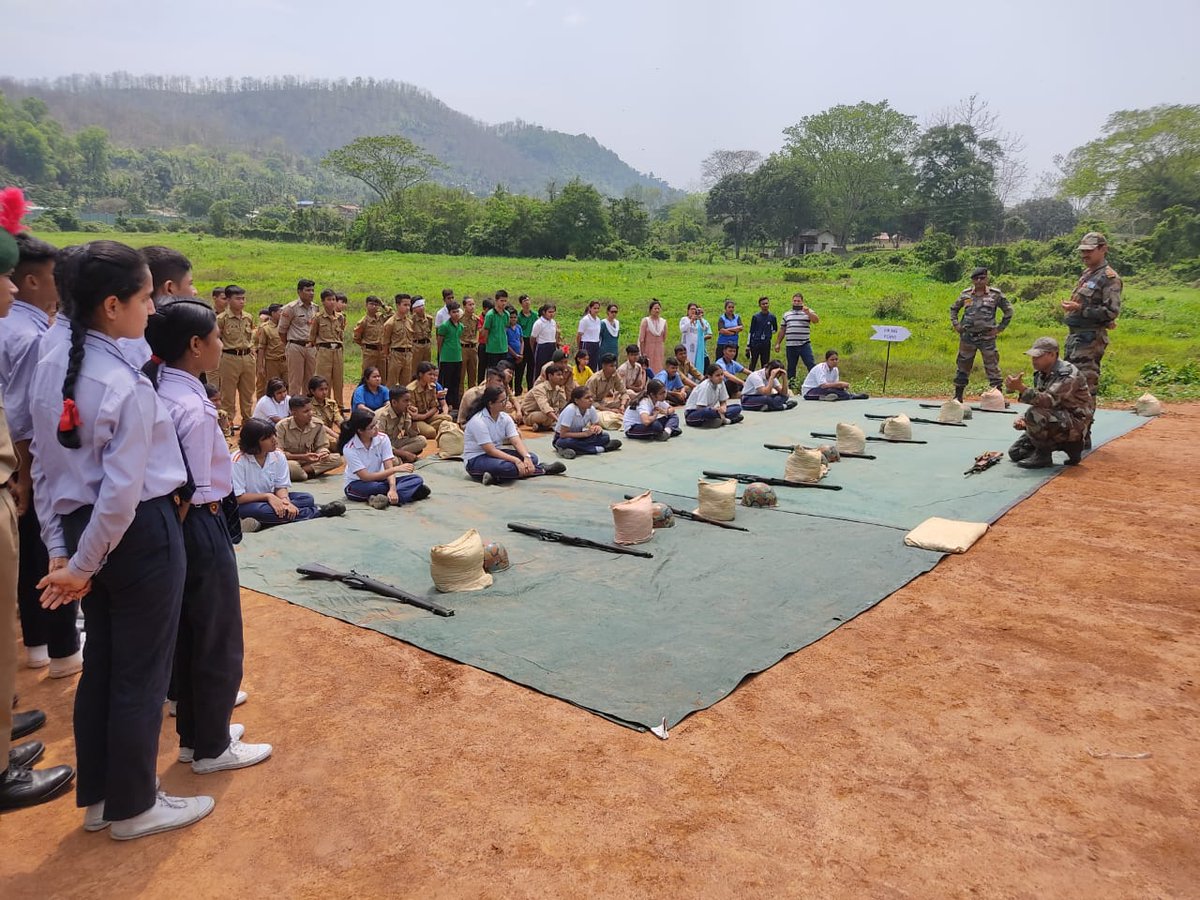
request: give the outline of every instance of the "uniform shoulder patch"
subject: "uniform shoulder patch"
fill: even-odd
[[[1118,273],[1110,266],[1106,266],[1103,274],[1109,278],[1119,278]]]

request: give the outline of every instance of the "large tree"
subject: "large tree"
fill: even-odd
[[[1028,177],[1028,167],[1024,160],[1025,143],[1022,137],[1003,128],[998,115],[991,110],[988,102],[974,94],[932,116],[930,128],[941,125],[965,125],[972,128],[979,142],[988,142],[996,148],[992,161],[995,168],[995,179],[994,188],[1001,201],[1007,204],[1012,197],[1020,191]]]
[[[995,192],[996,162],[1001,156],[1000,146],[991,139],[980,139],[971,126],[962,124],[934,126],[922,135],[914,150],[916,169],[916,197],[928,223],[962,241],[972,231],[986,234],[998,228],[1002,205]]]
[[[800,162],[787,155],[773,154],[750,176],[748,188],[753,217],[763,236],[779,243],[796,235],[799,230],[817,225],[814,203],[812,176]]]
[[[735,251],[735,258],[740,256],[741,249],[753,236],[756,229],[754,212],[750,189],[751,176],[743,173],[733,173],[725,176],[712,187],[706,199],[706,213],[709,222],[720,224]]]
[[[858,229],[875,223],[881,216],[898,207],[911,179],[909,154],[918,130],[913,117],[897,112],[885,101],[877,104],[862,102],[853,106],[835,106],[785,129],[785,150],[804,165],[812,175],[817,210],[823,221],[819,224],[829,227],[843,246]]]
[[[743,175],[753,173],[763,162],[763,156],[760,152],[752,150],[732,150],[718,149],[711,152],[701,163],[701,173],[705,185],[711,187],[728,175]]]
[[[428,179],[433,170],[442,166],[441,161],[408,139],[398,135],[360,137],[342,147],[328,153],[321,161],[322,165],[340,174],[357,179],[374,191],[388,204],[397,204],[408,189]]]
[[[1043,240],[1069,233],[1076,225],[1077,217],[1071,204],[1067,200],[1051,197],[1035,197],[1016,205],[1009,211],[1025,223],[1028,236],[1036,240]]]

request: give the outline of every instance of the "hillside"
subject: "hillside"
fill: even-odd
[[[117,145],[162,148],[195,145],[209,148],[242,150],[257,155],[283,151],[313,160],[359,136],[397,133],[409,137],[448,165],[438,180],[479,193],[490,192],[498,183],[517,193],[542,194],[550,182],[561,184],[577,176],[609,196],[621,196],[631,187],[656,188],[673,197],[676,192],[661,180],[638,172],[589,135],[571,135],[520,122],[491,126],[456,111],[422,89],[400,82],[357,79],[350,81],[303,81],[295,78],[202,80],[117,73],[105,76],[72,76],[49,81],[0,80],[0,91],[14,101],[30,96],[39,98],[70,133],[93,125],[106,129]]]

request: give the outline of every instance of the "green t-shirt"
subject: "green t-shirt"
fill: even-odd
[[[521,326],[523,337],[528,338],[532,337],[532,327],[539,317],[537,311],[531,309],[528,314],[518,310],[518,322]]]
[[[439,363],[455,363],[462,362],[462,354],[461,335],[464,329],[464,325],[461,321],[454,323],[450,319],[437,327],[437,333],[442,339],[442,344],[438,355]]]
[[[506,330],[508,326],[508,311],[500,312],[494,309],[488,312],[484,319],[484,329],[489,333],[485,347],[486,352],[496,354],[504,354],[508,352],[508,347]]]

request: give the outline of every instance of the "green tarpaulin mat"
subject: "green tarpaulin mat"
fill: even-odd
[[[749,413],[741,425],[710,431],[691,430],[666,444],[627,442],[622,452],[568,462],[568,474],[487,488],[467,479],[459,461],[422,461],[420,472],[434,492],[428,501],[382,512],[351,502],[347,517],[279,527],[248,535],[237,550],[243,586],[408,642],[431,652],[492,672],[631,727],[669,726],[727,696],[741,680],[829,633],[936,564],[941,554],[905,547],[904,533],[930,516],[991,522],[1061,469],[1025,471],[1006,461],[979,476],[964,477],[976,454],[1005,449],[1014,438],[1011,415],[977,413],[966,428],[914,424],[914,437],[929,440],[927,445],[868,444],[876,460],[845,460],[834,465],[824,483],[842,485],[841,491],[780,487],[778,509],[738,509],[737,523],[751,530],[746,534],[682,520],[640,547],[655,555],[644,559],[546,543],[506,530],[506,521],[524,522],[608,542],[614,536],[609,505],[642,488],[674,506],[693,510],[701,469],[782,476],[785,453],[763,449],[762,443],[816,443],[809,431],[832,431],[838,421],[856,422],[871,434],[879,425],[862,417],[866,412],[937,417],[910,400],[807,403],[783,413]],[[482,592],[437,594],[429,577],[429,549],[472,529],[507,546],[513,566]],[[444,618],[337,584],[301,579],[294,567],[307,561],[363,573],[452,607],[456,616]],[[1100,412],[1092,436],[1097,446],[1145,422],[1127,413]],[[324,501],[340,496],[341,476],[297,486]],[[534,451],[549,459],[549,440],[531,440]]]

